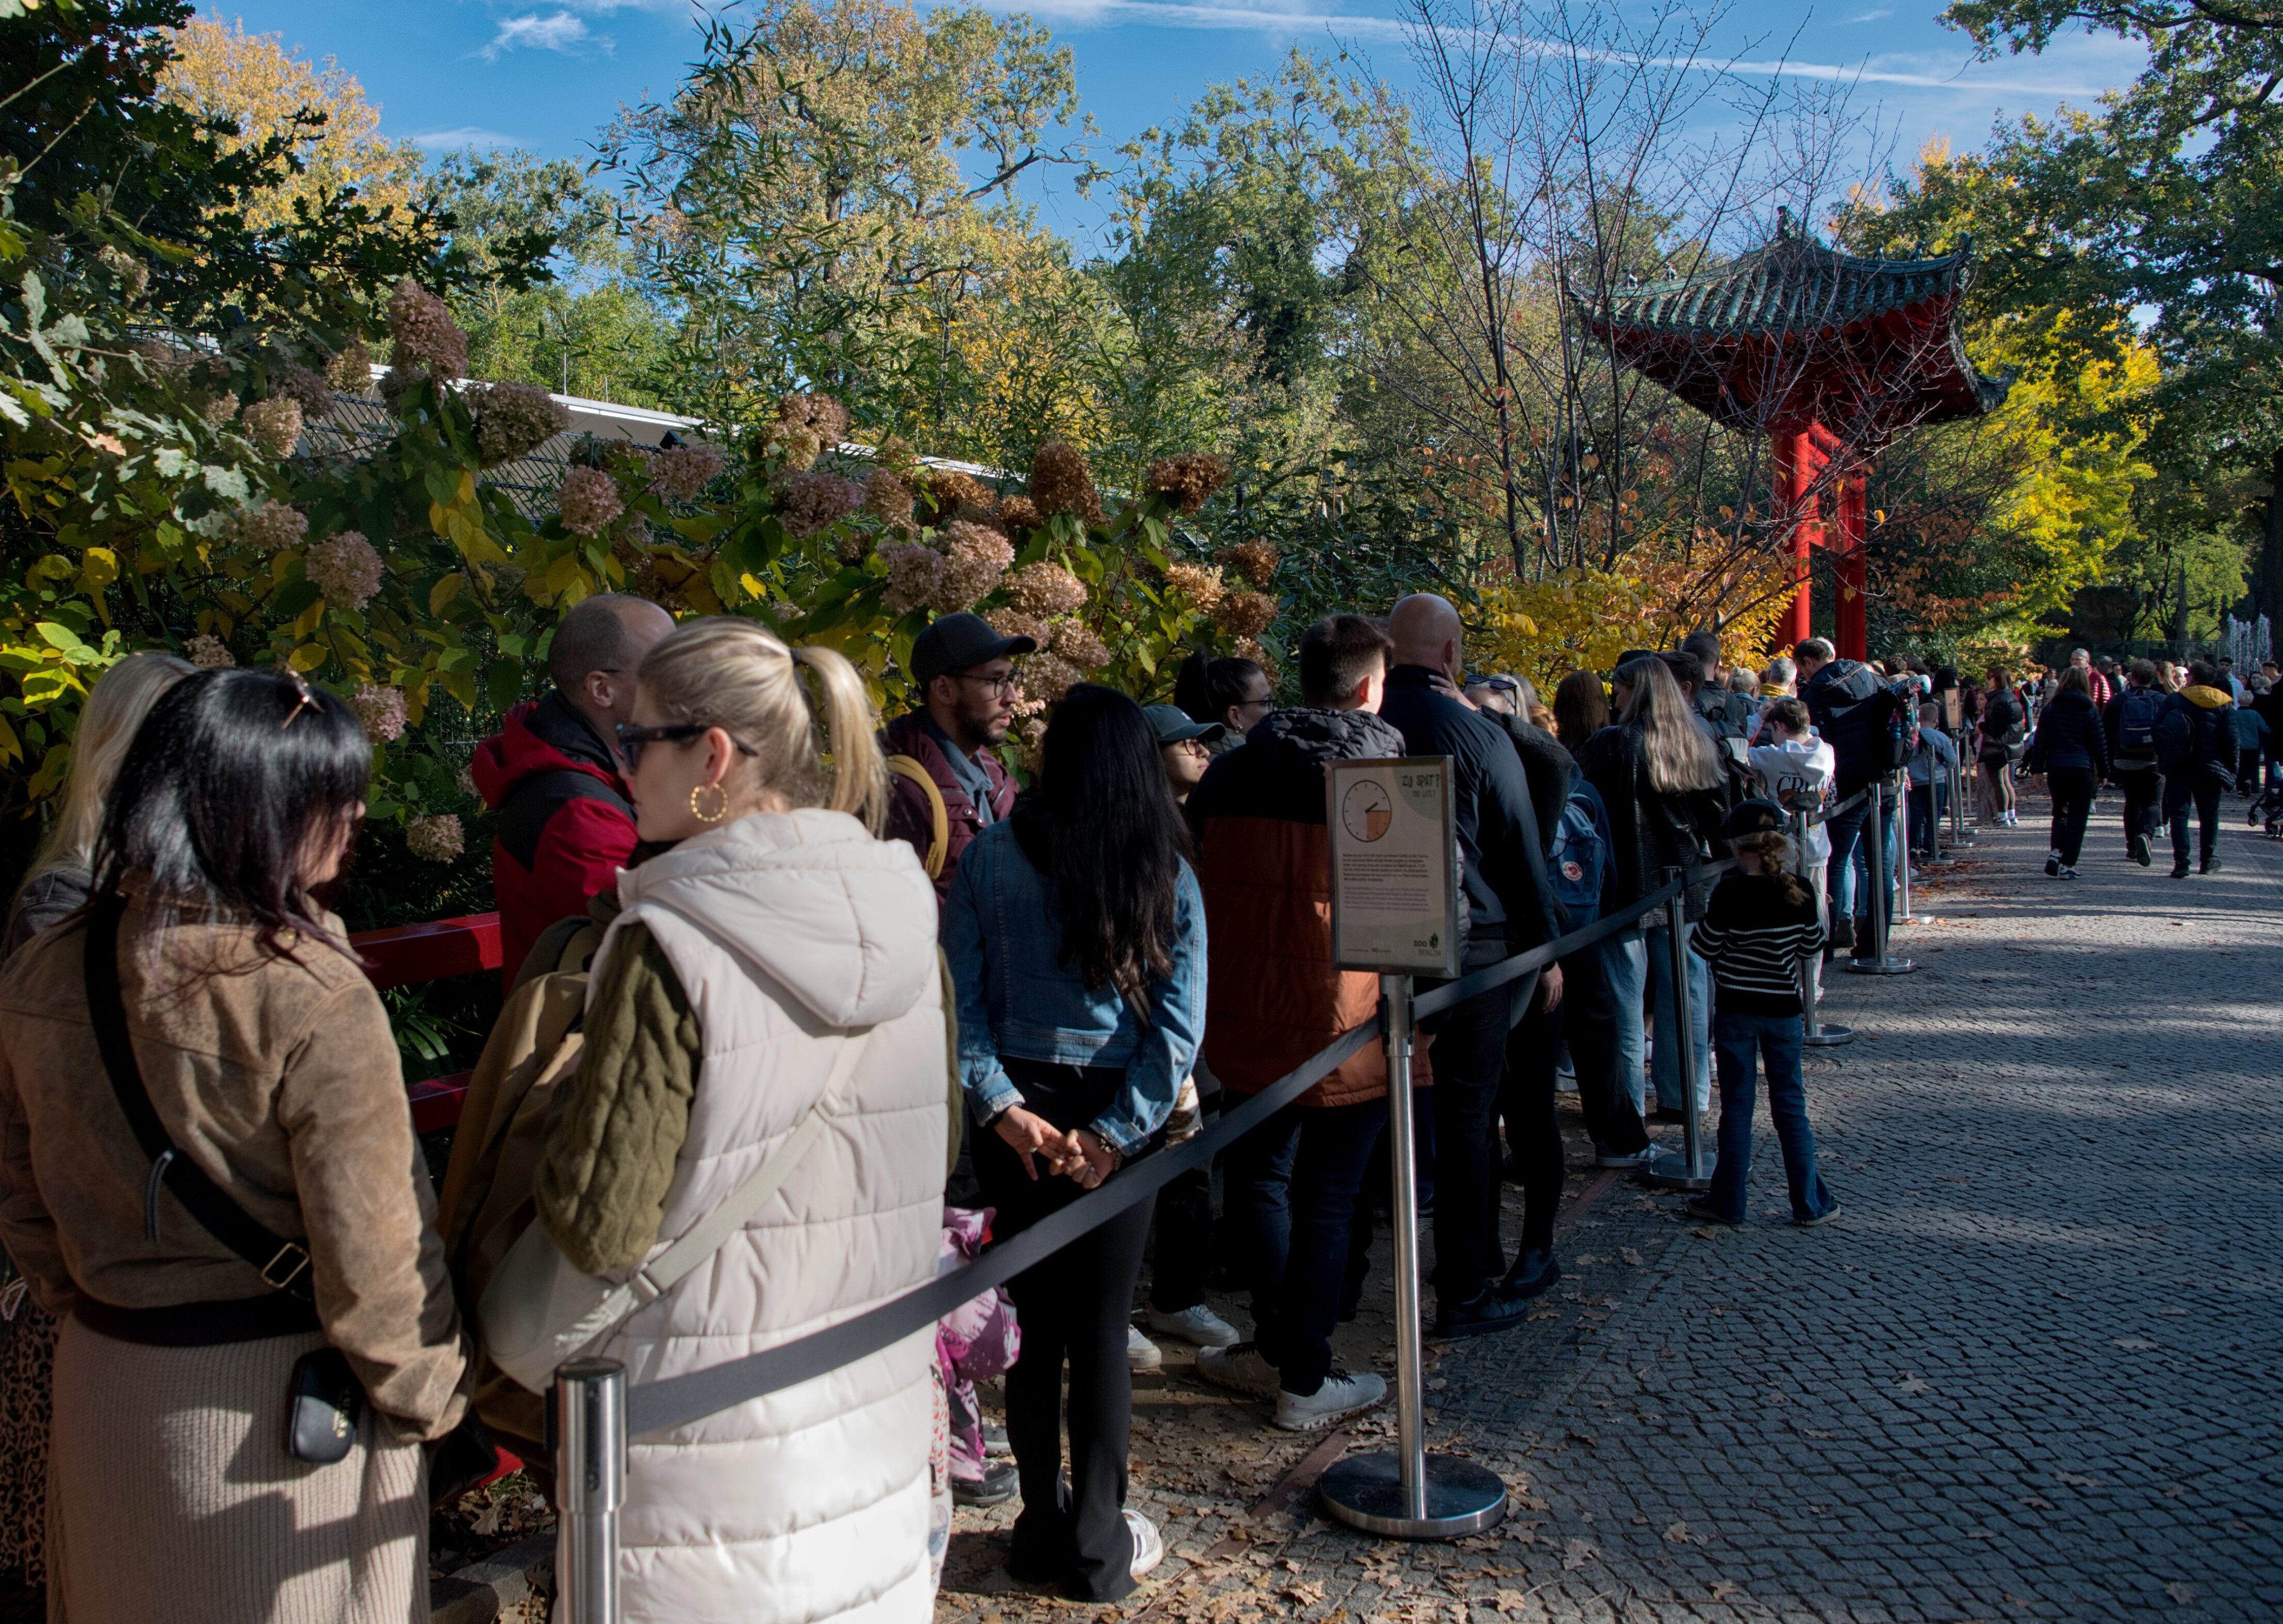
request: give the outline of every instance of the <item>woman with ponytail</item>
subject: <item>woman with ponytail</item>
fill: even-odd
[[[624,1362],[637,1386],[733,1361],[852,1316],[935,1276],[947,1162],[947,1029],[933,889],[910,845],[876,838],[887,795],[875,716],[857,672],[837,652],[788,646],[752,622],[720,616],[686,623],[646,655],[635,719],[618,731],[642,840],[672,848],[619,876],[621,910],[593,960],[580,1068],[556,1102],[535,1191],[538,1220],[567,1261],[583,1272],[620,1282],[723,1204],[820,1105],[823,1128],[774,1195],[699,1266],[619,1326],[594,1351]],[[932,1614],[931,1443],[935,1407],[931,1328],[796,1387],[634,1442],[620,1523],[619,1568],[629,1620],[822,1620],[861,1613],[869,1624],[923,1624]]]
[[[1783,1153],[1793,1223],[1812,1227],[1838,1215],[1839,1206],[1819,1175],[1802,1075],[1803,1026],[1799,988],[1800,965],[1822,949],[1825,934],[1813,894],[1792,871],[1790,846],[1783,832],[1788,815],[1774,801],[1750,799],[1737,805],[1723,828],[1739,867],[1715,886],[1705,915],[1695,930],[1694,949],[1710,966],[1717,988],[1712,1035],[1721,1097],[1718,1160],[1709,1194],[1687,1204],[1691,1214],[1729,1225],[1744,1222],[1751,1152],[1757,1067],[1765,1063],[1771,1114]]]

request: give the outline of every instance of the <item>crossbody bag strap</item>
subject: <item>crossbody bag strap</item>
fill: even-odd
[[[840,1092],[863,1054],[875,1028],[867,1028],[851,1034],[841,1044],[819,1097],[785,1140],[755,1173],[706,1215],[634,1276],[627,1284],[646,1302],[661,1296],[713,1254],[757,1212],[791,1176],[840,1108]]]
[[[119,935],[125,902],[114,894],[98,904],[90,917],[86,931],[84,978],[97,1043],[114,1095],[142,1150],[152,1161],[144,1203],[146,1239],[158,1239],[158,1197],[162,1185],[172,1189],[179,1202],[209,1234],[256,1269],[265,1284],[299,1299],[308,1300],[310,1256],[302,1242],[277,1236],[250,1216],[173,1142],[150,1099],[133,1048],[118,968]]]

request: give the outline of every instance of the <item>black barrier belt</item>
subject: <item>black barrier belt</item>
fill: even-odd
[[[627,1395],[627,1433],[632,1437],[668,1430],[814,1378],[889,1347],[1040,1261],[1215,1154],[1311,1088],[1380,1035],[1382,1018],[1375,1015],[1181,1144],[1138,1159],[1110,1181],[970,1262],[845,1321],[778,1347],[688,1374],[631,1387]],[[1694,884],[1734,867],[1731,859],[1697,868],[1620,911],[1548,943],[1435,989],[1414,1001],[1414,1015],[1428,1014],[1539,969],[1549,962],[1619,933]]]

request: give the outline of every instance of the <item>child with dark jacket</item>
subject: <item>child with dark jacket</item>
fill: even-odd
[[[1715,987],[1712,1038],[1721,1097],[1718,1161],[1709,1194],[1687,1204],[1691,1214],[1733,1225],[1745,1220],[1758,1067],[1765,1063],[1772,1115],[1784,1159],[1794,1223],[1817,1225],[1836,1216],[1840,1209],[1817,1169],[1813,1136],[1806,1114],[1802,1072],[1803,1027],[1798,974],[1801,960],[1821,950],[1825,934],[1812,893],[1791,871],[1785,810],[1773,801],[1751,799],[1737,805],[1723,828],[1740,866],[1713,889],[1705,917],[1696,925],[1691,946],[1710,966]]]

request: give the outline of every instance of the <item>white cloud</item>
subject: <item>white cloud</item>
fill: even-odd
[[[503,19],[492,41],[479,52],[487,61],[495,61],[503,51],[521,48],[547,50],[571,54],[594,44],[607,52],[613,47],[609,37],[591,35],[586,21],[568,12],[559,11],[544,17],[535,12]]]
[[[466,126],[416,135],[408,137],[411,144],[425,151],[434,152],[466,148],[488,149],[525,145],[515,137],[480,127]]]
[[[1879,20],[1891,17],[1894,13],[1892,8],[1882,8],[1871,10],[1841,20],[1846,25],[1856,25]]]

